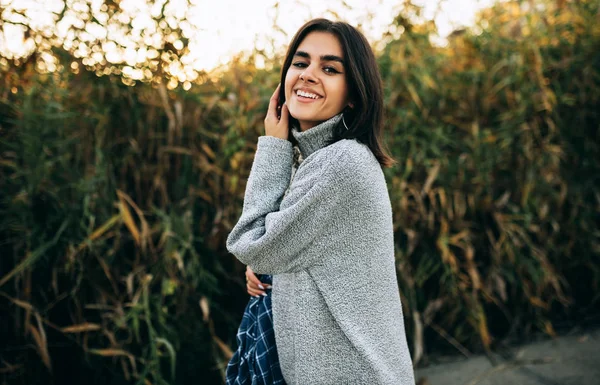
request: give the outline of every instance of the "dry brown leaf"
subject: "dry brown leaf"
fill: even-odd
[[[184,147],[174,146],[164,146],[159,149],[159,153],[172,153],[182,155],[192,155],[192,151],[189,149]]]
[[[498,294],[503,302],[506,302],[508,298],[507,293],[505,280],[502,279],[499,274],[495,273],[492,277],[492,278],[494,285],[495,290]]]
[[[539,298],[540,297],[533,296],[529,298],[530,303],[535,306],[540,308],[547,309],[549,308],[549,305]]]
[[[32,305],[27,302],[20,300],[12,298],[9,299],[16,305],[24,309],[29,311],[33,311],[34,309]]]
[[[121,349],[115,349],[110,348],[106,349],[89,349],[88,352],[98,355],[107,357],[122,356],[130,356],[130,353]]]
[[[138,228],[125,201],[124,194],[120,190],[116,190],[119,197],[120,202],[119,203],[119,209],[121,214],[121,218],[122,218],[126,226],[129,230],[134,240],[138,246],[141,244],[140,237],[140,233]]]
[[[146,220],[143,212],[133,200],[131,197],[120,190],[117,190],[117,193],[122,203],[122,199],[129,204],[133,208],[137,215],[140,221],[142,229],[141,234],[139,237],[139,242],[144,252],[149,243],[152,247],[150,237],[149,226]],[[135,222],[133,222],[133,223],[135,227]],[[137,227],[134,228],[137,230]]]
[[[435,315],[441,308],[444,304],[445,303],[445,299],[441,298],[437,298],[437,299],[429,302],[423,312],[423,321],[427,326],[432,320]]]
[[[485,314],[482,309],[480,305],[478,305],[479,310],[478,311],[478,328],[480,337],[485,349],[488,349],[491,343],[491,339],[487,325],[487,322]]]
[[[482,286],[481,282],[481,278],[474,261],[475,249],[470,245],[465,248],[465,254],[467,261],[468,268],[468,273],[471,279],[474,290],[479,290]]]
[[[413,311],[412,316],[414,323],[414,328],[415,328],[413,337],[414,345],[414,350],[412,360],[415,367],[422,357],[424,350],[424,330],[419,311]]]
[[[545,321],[544,324],[544,329],[546,333],[552,337],[556,337],[556,333],[550,321]]]
[[[418,108],[422,110],[423,108],[423,104],[420,97],[419,96],[413,85],[407,82],[406,86],[413,101],[418,107]]]
[[[100,237],[107,231],[117,222],[120,217],[119,215],[115,215],[112,217],[101,226],[88,236],[88,240],[92,241]],[[85,242],[84,242],[78,247],[81,248],[85,247]]]
[[[38,315],[36,313],[36,318],[38,318],[38,325],[40,328],[39,330],[34,326],[30,323],[28,326],[28,330],[31,334],[36,344],[36,348],[44,364],[50,371],[52,370],[50,357],[48,352],[46,336],[42,325]]]
[[[195,194],[204,200],[209,203],[212,203],[213,201],[212,197],[206,192],[201,190],[194,190]]]
[[[83,324],[79,324],[66,327],[65,327],[60,330],[64,333],[79,333],[83,332],[100,330],[101,329],[101,325],[96,324],[92,323],[81,323]]]
[[[216,159],[216,156],[212,149],[205,143],[202,143],[200,146],[206,155],[213,160]]]
[[[227,359],[228,360],[230,360],[233,355],[232,351],[227,344],[226,344],[220,339],[215,335],[213,335],[213,339],[214,341],[221,350],[224,355]]]
[[[2,362],[5,366],[5,367],[0,368],[0,374],[11,373],[23,367],[23,365],[21,364],[16,364],[12,365],[7,362],[3,359]]]
[[[429,192],[433,183],[437,177],[439,173],[440,168],[440,164],[439,162],[435,162],[434,166],[429,170],[428,176],[422,190],[422,196],[423,196]]]
[[[202,311],[203,316],[203,320],[205,323],[208,322],[209,318],[210,312],[209,304],[207,298],[204,296],[200,299],[199,304],[199,305]]]
[[[172,252],[170,256],[177,262],[178,269],[184,274],[185,274],[185,267],[182,256],[181,256],[180,252],[176,250]]]
[[[129,370],[127,366],[127,362],[124,356],[120,360],[121,368],[123,372],[125,378],[128,382],[130,380],[131,376],[129,372]]]
[[[441,188],[436,191],[438,196],[440,207],[440,212],[445,213],[449,220],[453,221],[453,216],[452,205],[448,205],[447,200],[446,193],[444,189]]]

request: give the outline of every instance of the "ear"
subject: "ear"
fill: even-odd
[[[355,108],[354,107],[354,103],[350,102],[347,106],[351,109]]]

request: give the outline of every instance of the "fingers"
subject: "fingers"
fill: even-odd
[[[256,276],[252,269],[248,266],[247,267],[246,272],[246,276],[248,284],[249,284],[257,289],[261,289],[265,290],[261,282]]]
[[[269,136],[273,136],[281,139],[288,140],[289,136],[288,117],[289,113],[288,112],[287,107],[280,107],[280,111],[278,111],[279,95],[281,85],[278,85],[270,100],[268,110],[264,121],[265,125],[265,135]]]
[[[261,295],[266,296],[265,288],[270,288],[270,286],[262,283],[255,274],[251,268],[248,265],[245,273],[247,282],[246,286],[248,294],[252,296],[257,297]]]
[[[261,283],[261,286],[259,286],[255,283],[250,281],[248,281],[246,285],[248,290],[249,289],[253,291],[258,292],[260,294],[264,293],[266,288]]]
[[[281,108],[281,113],[280,120],[279,124],[286,128],[287,129],[289,125],[289,111],[286,103],[284,103]]]
[[[253,287],[249,284],[246,285],[247,293],[250,295],[254,297],[266,296],[267,295],[266,292],[265,292],[261,290],[252,288]]]
[[[279,90],[281,85],[280,82],[272,95],[271,100],[273,100],[277,101],[278,99]]]
[[[267,113],[267,117],[269,117],[277,119],[278,117],[277,108],[279,97],[280,83],[275,90],[273,94],[270,99],[269,105]]]

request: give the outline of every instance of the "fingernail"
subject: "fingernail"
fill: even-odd
[[[263,286],[259,284],[258,287],[263,290],[264,290],[264,287]]]
[[[257,298],[261,298],[260,297],[259,295],[257,295],[253,297]]]
[[[265,293],[261,293],[261,295],[266,297],[268,295]]]

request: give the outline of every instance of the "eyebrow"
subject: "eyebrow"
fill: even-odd
[[[341,57],[334,55],[323,55],[319,58],[323,61],[335,61],[339,62],[343,65],[344,65],[344,61]],[[295,51],[297,52],[293,55],[295,56],[299,56],[301,57],[310,59],[310,54],[304,51]]]

